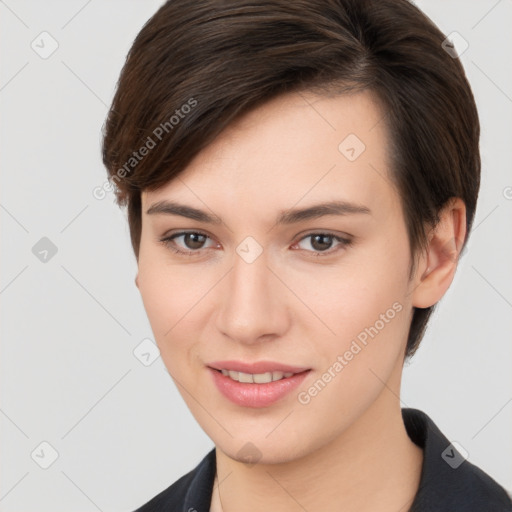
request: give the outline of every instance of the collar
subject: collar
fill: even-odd
[[[419,487],[409,512],[453,512],[458,509],[467,512],[512,512],[512,502],[506,491],[488,475],[465,459],[442,433],[427,414],[417,409],[403,408],[402,415],[407,433],[413,442],[423,449],[424,456]],[[216,453],[214,447],[188,476],[188,487],[183,502],[182,512],[209,512],[216,467]]]
[[[468,512],[501,512],[512,511],[512,502],[506,491],[488,475],[479,468],[468,461],[444,435],[428,415],[418,409],[402,408],[402,415],[407,432],[412,441],[423,449],[424,453],[420,482],[418,490],[409,512],[422,512],[426,511],[449,512],[456,510]]]

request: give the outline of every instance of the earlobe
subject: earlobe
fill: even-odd
[[[412,305],[419,308],[427,308],[438,302],[449,288],[455,274],[461,249],[466,235],[466,210],[464,202],[459,198],[452,198],[440,213],[440,221],[430,232],[428,245],[419,266],[412,296]]]
[[[137,288],[139,288],[138,277],[138,273],[135,278],[135,284]]]

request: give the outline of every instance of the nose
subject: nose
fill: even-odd
[[[219,308],[216,320],[218,330],[231,339],[246,344],[252,344],[282,336],[288,328],[289,322],[289,313],[285,287],[270,268],[265,251],[254,261],[249,264],[235,252],[232,269],[224,280],[220,289]]]

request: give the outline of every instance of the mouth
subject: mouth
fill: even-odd
[[[303,372],[296,373],[292,372],[275,371],[251,374],[253,373],[240,372],[232,370],[222,369],[220,370],[212,368],[217,372],[235,381],[242,383],[251,383],[264,384],[277,381],[288,378]]]
[[[256,408],[268,406],[284,397],[299,386],[310,372],[312,368],[307,368],[285,365],[279,363],[265,362],[254,363],[250,364],[232,361],[210,363],[208,367],[212,375],[214,383],[222,395],[237,405]]]
[[[216,370],[222,371],[243,373],[253,375],[259,375],[267,373],[272,373],[272,374],[281,372],[284,374],[296,374],[311,369],[310,367],[294,366],[272,361],[262,361],[250,363],[246,363],[241,361],[230,360],[228,361],[216,361],[208,364],[209,367]]]

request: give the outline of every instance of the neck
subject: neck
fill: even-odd
[[[410,440],[405,429],[398,398],[399,380],[396,391],[386,386],[375,402],[345,431],[331,442],[299,459],[279,464],[259,464],[249,466],[232,459],[216,447],[217,469],[213,492],[211,512],[230,512],[238,510],[253,512],[269,509],[278,512],[302,512],[306,510],[357,512],[395,512],[408,510],[419,487],[423,457],[423,451]]]

